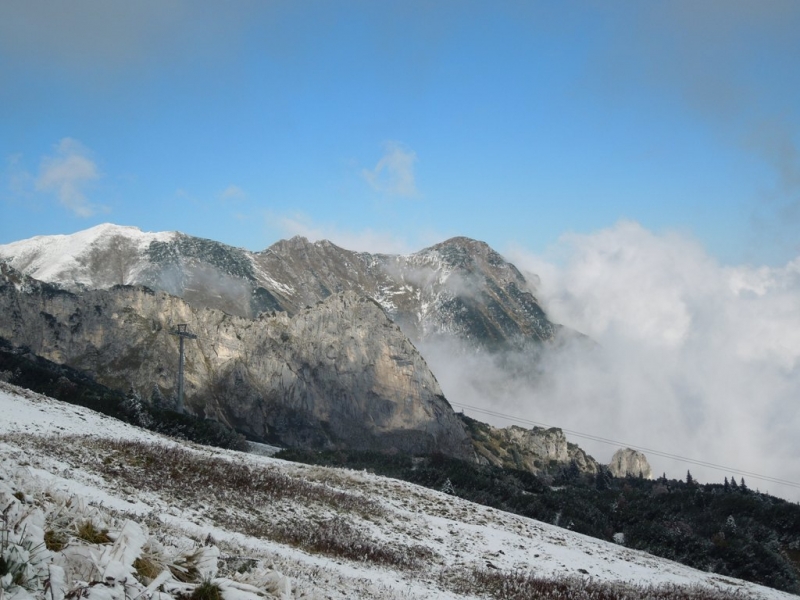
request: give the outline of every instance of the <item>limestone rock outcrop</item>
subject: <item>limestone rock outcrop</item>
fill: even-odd
[[[178,355],[178,338],[170,333],[181,322],[199,337],[186,342],[186,410],[194,414],[223,421],[254,438],[291,445],[396,450],[414,453],[437,451],[460,457],[470,457],[469,438],[419,352],[376,302],[352,292],[337,293],[291,316],[284,312],[263,313],[256,319],[237,317],[215,309],[193,307],[180,298],[139,286],[124,286],[74,293],[31,279],[0,262],[0,337],[53,361],[85,371],[110,388],[136,391],[143,399],[168,402],[174,397]]]
[[[643,453],[629,448],[621,448],[615,452],[608,467],[612,475],[616,477],[624,477],[628,476],[637,477],[641,476],[649,480],[653,478],[652,470],[646,457]]]
[[[594,475],[600,467],[596,460],[587,454],[576,445],[568,442],[562,429],[535,427],[528,429],[517,426],[499,428],[459,415],[470,433],[477,461],[507,468],[513,468],[536,473],[543,473],[574,466],[580,474]]]

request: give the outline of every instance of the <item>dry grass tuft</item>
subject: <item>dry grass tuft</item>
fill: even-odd
[[[51,529],[44,532],[44,541],[46,549],[50,551],[57,552],[62,551],[66,544],[67,538],[62,534]]]
[[[133,566],[138,576],[144,580],[151,581],[153,580],[163,571],[163,567],[155,561],[146,557],[140,557],[134,560]]]
[[[111,538],[108,535],[108,529],[98,530],[91,521],[86,521],[77,527],[77,537],[93,544],[107,544],[112,542]]]
[[[588,578],[568,577],[560,579],[546,579],[523,572],[506,572],[498,570],[480,569],[469,573],[462,571],[448,570],[443,572],[443,584],[458,593],[475,594],[499,600],[527,600],[534,598],[553,600],[752,600],[752,596],[740,590],[733,593],[729,591],[723,592],[698,585],[690,586],[682,586],[674,584],[660,585],[637,585],[622,583],[598,582]]]
[[[222,593],[220,587],[216,584],[209,581],[204,581],[195,587],[189,599],[192,600],[222,600]]]

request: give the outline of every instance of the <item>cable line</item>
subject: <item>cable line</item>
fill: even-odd
[[[569,435],[607,444],[622,447],[626,447],[648,453],[648,454],[729,473],[737,474],[767,482],[796,488],[800,488],[800,483],[792,481],[704,461],[681,456],[658,450],[630,444],[616,440],[563,428],[558,428]],[[457,402],[450,401],[451,405],[483,414],[531,425],[548,428],[555,426],[528,419],[498,412]]]

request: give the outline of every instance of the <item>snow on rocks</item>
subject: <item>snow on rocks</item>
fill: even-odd
[[[56,283],[71,284],[76,281],[87,284],[91,282],[83,271],[81,261],[92,247],[102,247],[108,244],[110,239],[117,236],[127,239],[141,252],[153,241],[170,241],[176,236],[177,232],[160,232],[156,233],[144,232],[135,227],[117,225],[106,223],[69,235],[58,235],[40,236],[0,246],[0,259],[8,260],[14,268],[39,280]]]

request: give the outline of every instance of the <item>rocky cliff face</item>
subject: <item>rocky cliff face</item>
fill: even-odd
[[[600,467],[597,461],[574,444],[568,442],[562,430],[558,428],[546,428],[536,427],[530,429],[514,426],[500,429],[459,414],[470,433],[475,453],[478,461],[503,467],[528,471],[534,473],[545,473],[574,465],[580,473],[594,475]]]
[[[610,473],[616,477],[624,477],[629,476],[636,477],[640,476],[649,479],[653,479],[652,470],[644,454],[638,451],[628,448],[616,450],[609,466]]]
[[[300,237],[278,242],[263,252],[256,253],[179,233],[144,233],[135,228],[106,224],[69,236],[45,236],[0,247],[0,258],[27,274],[76,292],[87,289],[105,289],[118,284],[140,284],[181,297],[194,307],[215,308],[237,316],[253,318],[263,311],[285,311],[291,316],[337,293],[349,291],[374,299],[414,342],[444,337],[459,340],[471,348],[498,349],[551,340],[557,331],[528,289],[528,284],[520,272],[486,244],[460,236],[409,255],[388,255],[351,252],[326,241],[312,243]]]
[[[0,262],[0,336],[31,349],[36,354],[93,374],[100,382],[117,389],[130,389],[156,401],[173,397],[179,338],[169,333],[181,322],[199,337],[186,343],[186,409],[194,414],[219,419],[256,438],[296,445],[331,447],[344,443],[350,447],[417,452],[439,451],[464,458],[471,456],[467,435],[419,353],[378,304],[353,292],[332,294],[325,301],[291,315],[284,313],[263,313],[257,320],[233,316],[218,310],[193,307],[180,298],[141,287],[119,286],[109,289],[73,293],[30,279]]]
[[[178,340],[168,332],[178,323],[186,323],[200,338],[187,343],[187,409],[224,421],[253,436],[294,445],[329,446],[347,440],[365,447],[396,448],[418,453],[433,449],[536,472],[573,463],[584,473],[595,473],[598,463],[566,440],[561,430],[485,429],[470,450],[461,424],[457,422],[429,368],[409,340],[419,343],[437,368],[469,353],[478,364],[490,354],[500,382],[510,378],[537,379],[538,354],[570,332],[550,322],[519,271],[484,243],[459,236],[406,256],[351,252],[326,241],[314,242],[296,236],[256,253],[176,232],[144,233],[135,228],[106,224],[69,236],[45,236],[0,247],[0,258],[32,275],[57,284],[17,283],[14,301],[5,298],[9,319],[0,325],[0,335],[49,359],[93,373],[101,382],[118,389],[134,388],[145,398],[173,398]],[[490,398],[496,380],[478,376],[472,389],[484,386]],[[144,288],[113,287],[121,284],[148,286]]]
[[[412,339],[420,341],[438,337],[456,338],[484,348],[498,348],[527,341],[541,342],[552,339],[556,330],[527,288],[527,283],[521,273],[485,243],[461,237],[451,239],[411,255],[386,255],[350,252],[325,241],[313,243],[300,237],[280,242],[253,257],[257,272],[266,274],[285,285],[271,287],[272,295],[290,312],[339,291],[352,289],[375,299]]]
[[[458,414],[471,436],[474,451],[478,461],[503,467],[523,470],[538,474],[552,472],[557,469],[574,468],[580,473],[586,475],[595,475],[604,467],[579,447],[567,441],[565,434],[561,429],[536,427],[528,429],[517,426],[498,428]],[[626,447],[616,452],[607,468],[613,477],[640,476],[652,480],[652,470],[644,454]]]

